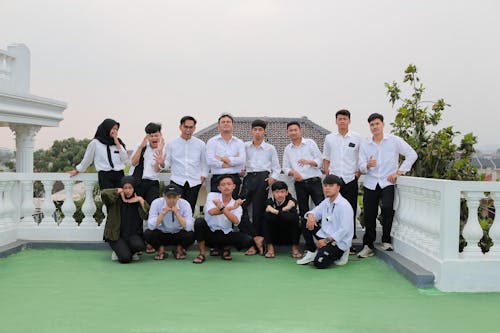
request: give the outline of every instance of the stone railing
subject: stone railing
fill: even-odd
[[[494,245],[484,254],[478,244],[483,235],[483,230],[479,222],[478,211],[481,200],[485,198],[487,192],[495,201],[495,209],[498,213],[500,206],[500,182],[474,182],[442,180],[407,177],[401,177],[398,181],[396,193],[395,208],[396,212],[392,232],[395,247],[395,251],[433,272],[436,278],[436,286],[442,290],[451,291],[500,291],[500,232],[500,214],[497,214],[488,234]],[[468,209],[468,217],[462,232],[466,244],[461,253],[459,249],[460,233],[460,206],[464,198]]]
[[[12,70],[12,64],[14,60],[14,57],[8,54],[7,51],[1,50],[0,51],[0,79],[10,79]]]
[[[25,94],[29,93],[30,85],[30,53],[28,48],[22,44],[12,44],[7,47],[7,50],[0,50],[0,91],[3,91],[11,93],[21,93]]]

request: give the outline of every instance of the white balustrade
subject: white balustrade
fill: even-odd
[[[76,207],[73,201],[73,189],[74,181],[72,180],[64,180],[63,182],[65,189],[66,194],[64,202],[61,208],[62,213],[63,211],[64,217],[60,225],[62,226],[69,225],[73,225],[75,222],[73,216],[76,210]]]
[[[490,226],[489,235],[492,240],[493,244],[488,254],[490,256],[496,256],[500,255],[500,191],[495,192],[491,192],[491,195],[494,201],[495,213],[495,218],[491,227]]]
[[[480,204],[481,199],[484,198],[484,192],[465,192],[465,197],[467,201],[468,212],[468,216],[467,221],[463,229],[462,234],[466,241],[468,245],[464,248],[463,255],[471,255],[478,254],[482,253],[478,243],[483,236],[483,231],[480,225],[478,217],[478,211]]]
[[[23,223],[35,223],[33,216],[35,212],[35,207],[33,199],[33,181],[28,180],[21,181],[22,187],[22,203],[21,208],[23,219]]]
[[[85,217],[83,219],[80,226],[96,226],[93,216],[96,210],[96,206],[94,202],[93,191],[94,185],[97,183],[93,180],[84,180],[85,190],[85,200],[82,206],[82,211]]]
[[[54,180],[42,180],[42,182],[44,189],[45,195],[44,200],[44,204],[42,209],[44,217],[43,219],[43,223],[52,223],[56,222],[53,214],[55,213],[56,207],[52,199],[52,191],[54,183]]]

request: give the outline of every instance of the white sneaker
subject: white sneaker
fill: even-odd
[[[134,253],[132,257],[132,261],[138,261],[140,260],[140,256],[136,253]]]
[[[374,255],[374,250],[372,249],[367,245],[366,244],[360,252],[359,252],[357,256],[360,258],[366,258]]]
[[[296,263],[299,265],[304,265],[308,264],[313,261],[314,261],[315,257],[316,257],[317,251],[313,252],[307,251],[306,252],[303,257],[297,260]]]
[[[118,261],[118,257],[114,251],[112,251],[111,258],[112,261]]]
[[[389,243],[383,242],[381,246],[381,248],[385,251],[393,251],[393,248],[391,243]]]
[[[348,263],[349,255],[349,249],[347,249],[339,259],[334,261],[334,264],[338,266],[340,266],[344,265]]]

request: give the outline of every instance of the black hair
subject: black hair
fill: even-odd
[[[234,123],[234,120],[232,115],[228,113],[223,113],[223,115],[222,113],[218,119],[218,122],[219,124],[221,119],[226,117],[230,118],[232,123]]]
[[[288,128],[293,125],[297,125],[300,129],[301,128],[300,123],[297,121],[291,121],[287,123],[287,127],[286,127],[288,131]]]
[[[252,128],[257,127],[263,127],[261,128],[266,129],[267,124],[264,120],[258,119],[257,119],[253,121],[251,125]]]
[[[219,175],[217,179],[217,185],[221,185],[220,184],[223,179],[230,178],[234,184],[234,180],[232,175],[228,174],[221,174],[223,175]]]
[[[342,109],[338,111],[337,111],[335,115],[335,118],[338,118],[336,117],[340,115],[347,116],[350,120],[351,116],[350,112],[346,109]]]
[[[383,115],[382,115],[378,113],[372,113],[368,118],[368,123],[373,122],[371,121],[378,119],[382,121],[380,122],[384,122],[384,119]]]
[[[190,116],[185,116],[181,118],[180,123],[182,126],[186,121],[190,120],[194,122],[194,125],[198,124],[197,123],[196,119],[194,117]]]
[[[159,123],[155,123],[151,122],[147,124],[145,128],[145,132],[148,134],[156,133],[157,132],[161,132],[162,125]]]
[[[274,191],[279,190],[283,190],[283,189],[288,191],[288,187],[286,183],[282,181],[275,181],[271,186],[271,190]]]

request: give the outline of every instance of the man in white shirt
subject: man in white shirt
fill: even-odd
[[[157,250],[157,254],[154,260],[161,260],[166,259],[165,246],[174,245],[177,251],[173,251],[175,259],[186,259],[186,249],[194,243],[194,224],[190,204],[185,200],[180,198],[180,188],[172,183],[164,187],[163,192],[163,197],[155,199],[151,205],[149,212],[148,223],[148,228],[144,234],[144,238],[151,246]]]
[[[366,175],[364,181],[364,193],[363,197],[365,233],[363,239],[364,248],[358,253],[358,257],[365,258],[374,255],[374,242],[376,238],[376,220],[378,213],[379,203],[381,200],[382,224],[383,231],[382,238],[382,249],[388,251],[392,251],[391,236],[391,231],[394,212],[393,206],[394,196],[394,190],[397,177],[409,171],[417,158],[417,154],[409,144],[399,137],[392,135],[384,134],[384,117],[380,114],[374,113],[369,116],[368,121],[372,135],[372,137],[364,141],[360,147],[359,162],[359,168],[362,173]],[[399,166],[399,156],[404,155],[404,161]]]
[[[146,135],[141,143],[137,146],[132,154],[131,161],[131,167],[128,174],[135,177],[138,184],[137,189],[137,193],[141,196],[151,205],[152,201],[160,197],[159,188],[160,157],[164,154],[164,140],[161,133],[161,124],[151,122],[145,126]]]
[[[313,234],[318,240],[316,244],[306,244],[307,251],[302,259],[297,260],[297,264],[303,265],[313,262],[315,267],[321,269],[326,268],[334,263],[337,265],[343,265],[347,263],[348,257],[353,235],[354,229],[352,222],[352,208],[349,202],[340,194],[340,190],[342,181],[338,176],[329,174],[323,180],[323,188],[326,198],[317,206],[312,210],[306,213],[307,222],[304,230],[305,236],[311,239]]]
[[[244,145],[243,141],[233,135],[233,117],[229,114],[225,113],[220,116],[218,120],[219,134],[213,137],[207,141],[206,148],[207,162],[212,174],[210,192],[218,192],[218,176],[229,174],[233,177],[235,188],[233,192],[233,198],[237,198],[240,190],[241,182],[239,174],[243,168],[246,158]]]
[[[351,121],[351,113],[347,110],[343,109],[336,112],[336,123],[338,131],[328,134],[325,138],[323,153],[323,168],[326,174],[333,174],[339,176],[342,182],[340,190],[341,195],[350,203],[353,210],[353,217],[354,233],[353,238],[356,238],[356,217],[358,193],[358,180],[360,173],[358,166],[358,160],[359,150],[362,139],[358,133],[349,130],[349,125]],[[350,253],[355,254],[354,249],[351,247]]]
[[[206,244],[217,249],[221,249],[221,258],[224,260],[232,260],[230,248],[233,246],[239,250],[249,248],[253,242],[252,238],[248,235],[242,232],[237,232],[233,231],[233,226],[239,224],[241,219],[242,209],[238,201],[232,198],[232,194],[236,187],[234,183],[232,175],[222,175],[217,178],[219,182],[218,187],[219,192],[212,192],[208,194],[205,209],[205,218],[198,218],[195,222],[195,237],[198,243],[200,253],[192,262],[198,264],[205,262],[206,256]]]
[[[252,141],[245,142],[246,161],[245,166],[245,175],[240,195],[240,199],[244,200],[242,205],[243,213],[239,229],[253,237],[255,244],[244,254],[248,255],[263,254],[263,221],[268,193],[269,188],[279,176],[281,169],[278,159],[278,155],[275,147],[264,141],[266,133],[266,122],[260,119],[255,119],[251,125]],[[252,203],[252,218],[251,223],[248,212],[248,206]]]
[[[318,205],[324,198],[321,183],[321,178],[322,174],[320,169],[322,165],[322,155],[315,141],[307,138],[303,138],[300,124],[296,121],[292,121],[287,124],[287,133],[291,141],[285,148],[283,158],[283,170],[286,175],[293,177],[294,183],[299,209],[299,214],[302,220],[306,212],[309,211],[309,199],[311,198],[315,205]]]
[[[194,212],[199,192],[202,185],[205,182],[208,172],[206,157],[205,143],[201,140],[193,136],[196,129],[196,119],[191,116],[185,116],[181,118],[179,128],[181,132],[180,136],[169,142],[166,147],[166,155],[165,168],[170,168],[171,172],[170,182],[179,186],[181,190],[181,197],[190,203],[192,211]]]

